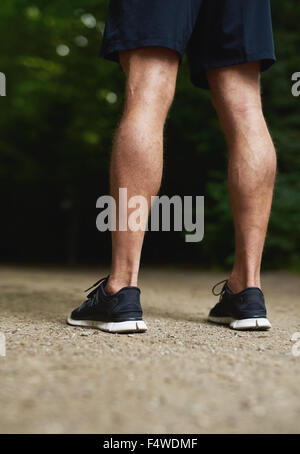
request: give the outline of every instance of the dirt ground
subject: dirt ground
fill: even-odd
[[[6,357],[0,357],[0,433],[300,433],[300,357],[292,354],[292,334],[300,331],[300,276],[280,272],[263,275],[263,285],[273,328],[270,332],[237,332],[207,323],[205,318],[209,309],[216,301],[210,290],[213,284],[226,277],[222,274],[180,270],[146,269],[142,271],[140,281],[144,314],[149,330],[146,334],[113,335],[90,329],[75,328],[65,324],[66,315],[83,300],[83,290],[105,274],[106,270],[71,270],[1,266],[0,271],[1,285],[0,329],[6,336]]]

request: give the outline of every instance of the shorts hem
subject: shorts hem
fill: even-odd
[[[112,61],[119,62],[119,55],[118,55],[120,51],[131,50],[148,47],[164,47],[174,51],[178,53],[180,57],[180,63],[182,60],[185,46],[179,42],[172,42],[165,39],[159,38],[150,38],[152,39],[140,40],[132,40],[128,41],[116,40],[109,40],[109,42],[102,45],[100,52],[100,57],[107,59]]]
[[[206,62],[199,64],[194,74],[191,74],[191,80],[194,85],[201,88],[209,88],[206,72],[211,69],[233,66],[252,62],[259,61],[261,62],[261,70],[262,72],[270,68],[276,61],[276,57],[274,53],[266,52],[260,53],[248,53],[243,57],[238,58],[234,59],[230,59]]]

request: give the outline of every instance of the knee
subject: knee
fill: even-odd
[[[260,78],[260,71],[259,62],[255,62],[228,67],[220,68],[208,72],[208,76],[211,89],[212,102],[220,117],[225,116],[232,118],[238,117],[241,120],[247,120],[262,113],[261,101]]]
[[[212,95],[212,103],[214,107],[218,114],[221,118],[225,116],[228,118],[235,119],[248,122],[253,120],[262,116],[262,108],[260,95],[253,95],[253,93],[245,93],[238,91],[240,92],[232,92],[226,93],[221,96],[217,95]]]
[[[127,81],[126,96],[126,103],[136,106],[140,104],[144,111],[147,111],[149,107],[154,112],[160,111],[167,112],[172,103],[175,90],[175,83],[166,72],[162,71],[156,74],[156,72],[142,76],[138,76]]]
[[[126,96],[127,106],[132,104],[135,108],[138,104],[145,110],[157,111],[161,110],[165,112],[170,106],[174,96],[178,65],[178,55],[174,52],[164,48],[159,48],[146,48],[120,54],[120,61],[126,77]]]

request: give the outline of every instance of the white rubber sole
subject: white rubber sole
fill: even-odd
[[[76,326],[94,328],[99,329],[106,332],[113,333],[126,333],[143,332],[147,331],[147,327],[144,321],[140,320],[136,321],[114,322],[104,322],[88,320],[75,320],[68,316],[67,321],[68,325]]]
[[[228,317],[216,317],[208,316],[208,320],[214,323],[225,324],[229,325],[231,329],[238,330],[267,330],[271,328],[271,324],[267,318],[253,318],[238,320]]]

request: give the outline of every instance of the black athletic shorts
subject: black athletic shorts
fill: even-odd
[[[128,50],[150,46],[162,46],[178,52],[181,60],[186,49],[192,81],[196,86],[207,88],[206,70],[219,67],[228,66],[254,61],[261,61],[261,70],[265,70],[273,64],[275,59],[270,6],[270,0],[110,0],[106,24],[101,51],[101,56],[119,62],[119,51]]]

